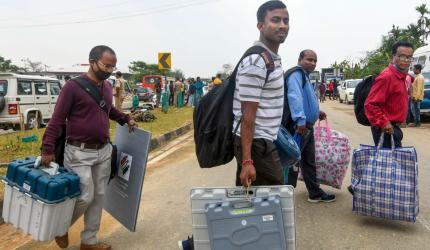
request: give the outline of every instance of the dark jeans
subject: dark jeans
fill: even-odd
[[[325,192],[321,189],[317,179],[316,174],[315,151],[315,141],[313,128],[308,127],[309,131],[308,136],[302,138],[301,145],[301,156],[300,165],[304,181],[309,194],[310,199],[321,196]]]
[[[419,125],[421,123],[420,114],[420,109],[421,101],[412,101],[413,106],[414,122],[415,125]]]
[[[253,139],[251,150],[251,157],[254,163],[254,166],[256,170],[256,180],[252,184],[253,186],[270,185],[283,185],[284,183],[282,166],[281,165],[279,156],[276,147],[271,140],[264,139]],[[243,159],[242,156],[242,150],[241,141],[240,137],[235,135],[234,138],[234,152],[237,162],[236,185],[241,187],[240,175],[242,168],[241,164]]]
[[[414,120],[413,103],[411,99],[412,98],[409,98],[408,103],[408,112],[406,120],[406,124],[412,123]]]
[[[395,147],[402,147],[402,143],[401,142],[403,138],[403,134],[400,128],[397,124],[393,124],[394,130],[394,135],[393,135]],[[381,128],[372,126],[371,129],[372,134],[375,145],[376,147],[378,144],[381,136],[382,130]],[[384,138],[383,147],[386,148],[391,148],[391,136],[388,134],[384,134]]]

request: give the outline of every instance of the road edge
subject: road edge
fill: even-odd
[[[188,123],[188,124],[166,133],[156,138],[151,139],[149,151],[149,153],[165,145],[169,142],[183,135],[193,129],[192,124],[193,123]]]

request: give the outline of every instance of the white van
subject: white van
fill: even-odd
[[[26,129],[39,128],[42,124],[46,124],[52,116],[61,89],[61,85],[59,80],[55,78],[29,75],[22,75],[11,73],[0,73],[0,129],[7,129],[12,128],[16,130],[20,128],[21,121],[22,121]]]
[[[430,45],[428,45],[416,49],[413,55],[413,57],[410,70],[413,71],[413,66],[417,64],[421,64],[423,67],[422,71],[425,72],[429,72],[430,70]]]
[[[353,103],[354,99],[353,99],[356,86],[359,85],[357,84],[363,80],[361,79],[349,79],[347,80],[341,81],[338,87],[338,91],[339,97],[338,99],[340,103],[343,103],[348,104]]]

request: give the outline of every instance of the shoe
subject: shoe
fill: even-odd
[[[67,231],[66,234],[62,236],[57,236],[55,237],[55,241],[59,247],[65,249],[63,248],[67,248],[69,244],[68,233]]]
[[[187,240],[184,240],[178,241],[178,246],[180,250],[194,250],[194,247],[193,236],[189,237],[188,235]]]
[[[347,187],[348,191],[352,194],[350,195],[354,195],[354,191],[352,187],[352,185],[351,185]]]
[[[417,127],[415,125],[411,123],[411,124],[408,125],[408,127]]]
[[[96,244],[90,244],[92,245],[86,244],[81,243],[80,248],[80,250],[111,250],[111,246],[107,244],[100,242]]]
[[[308,198],[308,202],[315,203],[322,202],[326,202],[326,203],[330,202],[334,202],[336,200],[335,195],[323,194],[320,196],[312,198],[310,197]]]

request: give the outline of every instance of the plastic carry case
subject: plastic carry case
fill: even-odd
[[[37,168],[38,163],[35,157],[29,157],[23,160],[16,160],[9,163],[6,176],[3,179],[5,187],[3,210],[3,217],[6,223],[11,223],[17,228],[22,229],[24,233],[32,235],[33,239],[37,241],[45,241],[52,240],[57,236],[65,234],[70,226],[76,199],[80,194],[80,190],[79,185],[80,181],[77,175],[63,168],[59,168],[53,164],[51,169],[41,169]]]
[[[282,212],[281,201],[279,196],[271,196],[263,198],[256,198],[240,200],[211,203],[207,204],[205,213],[207,219],[210,244],[212,250],[242,250],[240,249],[255,250],[267,249],[274,250],[283,250],[287,248],[286,246]]]
[[[206,207],[211,203],[240,200],[249,197],[253,198],[260,197],[279,196],[281,204],[284,232],[286,244],[286,249],[291,250],[296,249],[295,222],[294,195],[294,188],[291,186],[284,185],[280,186],[267,186],[249,187],[247,196],[247,190],[242,187],[224,188],[226,187],[210,188],[192,188],[190,196],[191,200],[192,220],[192,228],[194,247],[197,250],[210,250],[211,246],[206,215]]]

